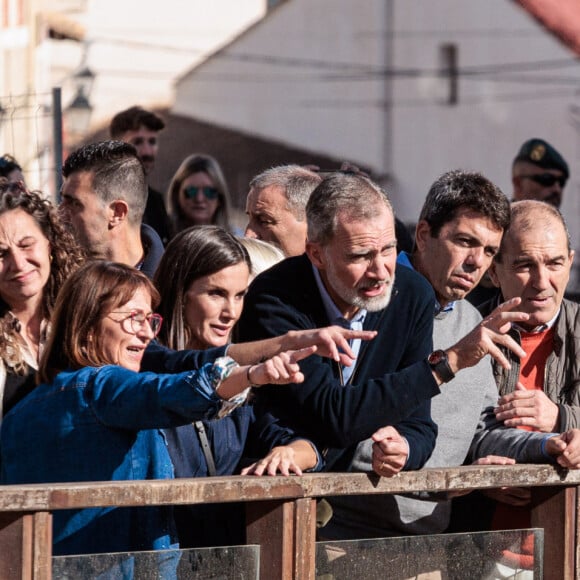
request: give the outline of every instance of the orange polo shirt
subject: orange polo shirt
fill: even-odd
[[[545,371],[547,358],[553,349],[554,333],[554,326],[544,331],[533,333],[527,333],[521,332],[521,346],[527,355],[523,360],[520,368],[519,381],[528,390],[544,390]],[[502,503],[497,503],[492,523],[492,529],[497,530],[527,528],[531,526],[529,506],[520,507]],[[521,554],[507,550],[502,553],[504,563],[515,568],[531,569],[533,565],[533,535],[531,534],[523,541]],[[537,429],[527,426],[519,426],[520,429],[531,431]]]

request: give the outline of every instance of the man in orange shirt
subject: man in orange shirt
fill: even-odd
[[[496,417],[508,426],[525,427],[544,432],[560,432],[580,426],[580,305],[564,298],[574,257],[567,228],[560,212],[554,207],[542,202],[526,200],[512,204],[512,220],[490,271],[491,278],[500,288],[504,301],[519,295],[523,300],[518,309],[529,314],[529,321],[513,327],[510,333],[523,347],[527,354],[525,360],[510,356],[511,369],[495,368],[496,379],[501,397],[496,412]]]
[[[531,316],[527,321],[512,325],[509,333],[522,347],[526,354],[525,358],[520,359],[505,351],[512,368],[505,369],[494,363],[494,373],[501,397],[495,410],[496,418],[507,426],[542,432],[562,432],[580,425],[580,305],[564,298],[574,257],[566,224],[558,209],[549,203],[533,200],[525,200],[512,203],[510,227],[505,233],[498,253],[489,271],[492,282],[501,289],[500,301],[521,297],[522,301],[518,308]],[[531,497],[530,488],[505,488],[489,491],[484,494],[498,501],[492,523],[492,529],[529,528],[529,504]],[[530,535],[520,550],[504,552],[501,564],[511,570],[528,569],[533,559],[533,536]],[[484,316],[493,309],[495,301],[491,301],[480,308]]]

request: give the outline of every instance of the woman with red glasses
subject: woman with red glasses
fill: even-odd
[[[174,477],[173,467],[161,429],[215,416],[223,408],[223,402],[231,403],[252,384],[300,382],[303,378],[296,362],[316,351],[315,346],[294,352],[283,352],[259,364],[241,366],[229,357],[220,357],[196,370],[173,374],[138,373],[145,349],[160,330],[162,318],[153,312],[159,302],[157,290],[144,274],[126,265],[102,261],[94,261],[80,268],[69,277],[59,294],[51,321],[52,329],[41,360],[39,374],[40,385],[5,416],[0,437],[1,483],[7,484],[123,480],[165,479]],[[176,547],[172,511],[166,507],[114,509],[110,507],[78,510],[58,510],[54,516],[54,551],[55,555],[162,549]]]
[[[174,235],[188,227],[199,225],[217,225],[229,229],[230,198],[226,182],[223,173],[217,160],[209,155],[195,154],[188,157],[183,161],[174,175],[170,184],[167,197],[167,210],[171,220]]]

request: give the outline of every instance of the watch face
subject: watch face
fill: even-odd
[[[448,382],[452,380],[455,376],[455,375],[449,366],[448,361],[447,353],[442,350],[435,350],[428,358],[428,362],[433,370],[439,377],[443,382]]]
[[[436,365],[446,358],[444,352],[440,350],[432,352],[428,358],[428,362],[432,365]]]

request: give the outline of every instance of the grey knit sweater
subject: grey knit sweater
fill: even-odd
[[[489,356],[474,367],[461,370],[452,381],[441,387],[441,394],[432,399],[432,416],[439,430],[435,448],[425,467],[452,467],[488,454],[505,455],[522,462],[548,462],[541,450],[541,443],[547,435],[506,428],[496,422],[493,412],[498,396]],[[327,539],[347,539],[418,534],[432,534],[444,531],[448,525],[451,501],[427,494],[415,494],[407,496],[383,495],[340,497],[330,499],[335,515],[320,534]],[[451,312],[437,314],[434,323],[434,349],[444,349],[454,344],[474,328],[481,320],[481,316],[471,304],[463,300],[457,302]],[[359,444],[350,467],[350,471],[371,471],[372,441],[367,440]]]

